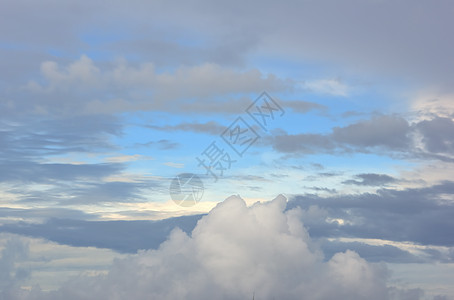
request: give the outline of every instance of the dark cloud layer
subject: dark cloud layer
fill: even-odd
[[[331,134],[278,134],[267,139],[274,149],[281,152],[298,154],[329,153],[336,154],[356,152],[396,155],[401,157],[427,159],[437,159],[445,161],[452,161],[454,154],[453,142],[454,121],[447,118],[435,117],[430,120],[426,120],[414,123],[410,123],[402,117],[394,115],[382,115],[373,117],[368,120],[360,121],[344,127],[333,127]]]
[[[32,237],[43,238],[62,244],[80,247],[90,247],[107,248],[124,253],[135,253],[139,250],[144,249],[156,249],[167,238],[171,231],[177,227],[188,233],[190,233],[202,215],[195,215],[193,216],[187,216],[171,218],[158,221],[89,221],[70,219],[61,219],[53,218],[41,224],[35,224],[22,222],[14,224],[7,224],[0,226],[0,232],[8,232]]]
[[[453,120],[448,118],[436,117],[435,119],[422,121],[415,125],[416,130],[422,135],[422,141],[426,146],[427,150],[434,153],[454,153],[454,124]]]
[[[389,245],[378,246],[374,245],[370,245],[360,242],[345,242],[322,240],[321,247],[325,256],[325,259],[329,260],[335,253],[351,250],[357,252],[362,257],[371,262],[383,262],[383,261],[391,263],[423,263],[425,260],[397,247]]]
[[[454,213],[454,206],[449,202],[443,200],[444,195],[454,195],[454,183],[449,181],[441,184],[425,188],[412,188],[403,190],[381,189],[374,193],[367,193],[356,195],[337,195],[323,198],[311,195],[297,196],[289,203],[290,207],[298,206],[308,209],[312,206],[325,210],[331,218],[339,218],[344,220],[344,225],[337,222],[327,222],[326,217],[321,219],[307,219],[306,223],[312,236],[317,237],[350,237],[380,239],[403,242],[408,241],[419,244],[454,247],[454,237],[451,233],[454,229],[454,221],[452,217]]]
[[[50,117],[44,118],[35,117],[25,118],[14,116],[4,117],[0,123],[0,160],[26,159],[30,160],[40,158],[44,155],[53,155],[64,154],[70,152],[90,152],[114,148],[110,141],[110,137],[122,134],[122,125],[117,117],[105,115],[80,116],[74,117],[54,118]]]
[[[347,184],[360,185],[367,186],[380,186],[395,182],[397,180],[396,179],[388,175],[384,174],[378,174],[369,173],[365,174],[359,174],[355,176],[356,180],[347,180],[342,183]]]
[[[29,270],[24,267],[17,266],[17,263],[27,257],[29,251],[28,246],[18,239],[13,238],[6,241],[6,244],[0,253],[0,296],[5,296],[5,292],[18,287],[18,283],[27,278],[30,274]]]
[[[34,221],[44,222],[49,219],[54,218],[57,216],[60,218],[74,219],[81,220],[88,220],[97,219],[99,216],[96,214],[90,214],[81,210],[64,208],[58,207],[34,208],[18,208],[0,207],[0,217],[5,219],[10,218],[14,220],[18,219],[22,219]],[[13,224],[17,221],[2,221],[3,224],[10,223],[8,224]]]
[[[183,123],[175,125],[155,126],[157,125],[148,125],[146,126],[152,129],[171,132],[174,131],[189,131],[199,133],[204,133],[214,135],[219,135],[225,130],[226,126],[218,123],[214,121],[210,121],[205,123]]]
[[[453,2],[447,1],[387,1],[290,1],[285,4],[271,1],[251,2],[246,5],[242,2],[232,1],[220,7],[209,1],[201,0],[181,3],[177,11],[172,4],[165,2],[152,2],[134,1],[127,4],[119,2],[112,5],[99,1],[82,4],[73,0],[65,5],[46,0],[42,5],[27,1],[2,1],[1,34],[6,44],[20,49],[27,45],[37,45],[36,53],[40,47],[46,46],[67,54],[79,53],[88,50],[86,42],[96,37],[107,27],[118,30],[118,35],[93,46],[97,51],[108,54],[114,49],[124,56],[142,55],[171,64],[189,64],[205,60],[225,64],[243,65],[247,55],[256,50],[275,55],[284,55],[298,59],[322,59],[378,72],[421,80],[429,84],[435,82],[448,88],[451,82],[453,66],[451,60],[454,44],[446,35],[453,24],[451,16]],[[14,61],[13,71],[21,66],[20,59],[11,60],[11,51],[5,46],[5,61]],[[185,43],[184,32],[196,43]],[[99,32],[86,33],[91,28],[99,28]],[[159,25],[162,21],[169,25],[164,28]],[[128,24],[127,30],[118,24]],[[33,29],[27,24],[34,24]],[[149,34],[143,36],[144,30]]]
[[[333,128],[332,137],[333,140],[342,144],[361,147],[385,147],[392,150],[407,149],[409,142],[409,125],[407,121],[401,117],[382,115],[384,116],[375,117],[370,120],[363,121],[344,127],[337,127]]]
[[[38,163],[23,161],[10,161],[6,162],[0,163],[0,168],[2,169],[2,173],[0,173],[0,181],[19,182],[30,183],[34,182],[45,183],[50,183],[58,181],[73,181],[79,179],[100,179],[118,172],[124,168],[121,164],[104,163],[102,164],[70,164]]]

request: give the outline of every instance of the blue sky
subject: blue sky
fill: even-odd
[[[453,196],[454,152],[453,41],[449,37],[454,7],[450,1],[356,1],[352,0],[215,2],[202,0],[179,2],[151,1],[84,2],[28,1],[2,1],[0,16],[0,299],[95,299],[106,298],[161,299],[250,298],[255,290],[257,298],[304,299],[331,299],[338,296],[348,299],[454,299]],[[168,190],[173,179],[180,173],[196,173],[204,183],[204,195],[194,206],[177,206]],[[240,157],[221,137],[240,116],[259,136]],[[197,162],[213,142],[233,160],[217,181]],[[260,102],[263,91],[282,108],[263,129],[246,111],[251,104]],[[115,290],[128,278],[136,278],[136,284]],[[164,278],[180,284],[161,290]],[[314,270],[321,270],[318,277],[307,279]]]

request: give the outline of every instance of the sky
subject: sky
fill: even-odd
[[[454,75],[453,2],[448,0],[391,0],[209,1],[103,1],[3,0],[0,5],[0,299],[168,299],[454,299]]]

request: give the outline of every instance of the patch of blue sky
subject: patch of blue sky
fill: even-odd
[[[195,159],[196,155],[204,150],[204,145],[208,146],[213,138],[209,136],[190,132],[176,131],[171,132],[158,130],[145,127],[146,124],[141,123],[133,126],[126,127],[122,136],[114,138],[114,143],[119,146],[123,155],[141,155],[154,158],[152,160],[132,162],[129,164],[131,169],[143,168],[144,166],[156,175],[163,176],[170,172],[168,167],[162,164],[170,162],[171,163],[189,165]]]
[[[190,134],[186,134],[190,137],[192,137],[192,143],[196,144],[195,152],[189,153],[183,147],[183,153],[176,154],[172,158],[175,162],[177,158],[185,162],[184,168],[181,171],[194,173],[202,175],[206,174],[209,178],[214,179],[214,176],[221,177],[226,177],[236,173],[239,169],[261,164],[261,154],[264,150],[253,145],[246,150],[240,157],[222,138],[216,136],[210,137],[205,137],[201,138],[200,135]],[[222,159],[219,163],[211,161],[210,157],[217,156],[218,153]],[[205,168],[211,166],[214,175]],[[211,152],[216,154],[212,156],[206,153]]]
[[[174,125],[185,123],[202,123],[213,121],[223,124],[227,127],[236,115],[227,115],[212,113],[201,113],[197,115],[173,114],[168,114],[160,112],[124,113],[125,124],[136,124],[125,127],[123,136],[115,138],[115,143],[123,148],[122,153],[130,155],[139,154],[153,157],[156,159],[145,164],[167,174],[172,172],[161,167],[163,163],[168,162],[185,165],[184,169],[193,172],[198,169],[203,172],[196,159],[213,141],[232,152],[220,137],[221,131],[218,136],[184,131],[164,131],[145,127],[149,125],[159,126]],[[281,128],[290,134],[308,133],[313,134],[329,134],[334,126],[345,126],[352,122],[352,118],[338,117],[343,113],[350,111],[359,111],[358,107],[367,112],[383,107],[383,102],[375,101],[380,96],[368,95],[364,104],[356,99],[348,99],[329,96],[312,95],[309,100],[329,106],[330,117],[317,111],[313,111],[303,114],[295,113],[288,109],[283,117],[278,117],[269,124],[269,132],[257,130],[262,137],[276,133],[273,129]],[[383,172],[388,171],[382,167],[386,165],[406,164],[403,162],[384,155],[368,154],[335,155],[323,154],[312,154],[294,161],[296,166],[305,161],[309,164],[316,161],[328,166],[341,168],[347,166],[362,168],[366,165],[371,167],[375,166]],[[237,161],[232,165],[232,169],[236,167],[241,168],[261,163],[260,153],[266,149],[253,146],[245,155],[248,159],[237,157]],[[170,149],[160,147],[158,142],[163,140],[178,144],[178,147]],[[245,118],[250,124],[254,124],[245,112],[237,115]],[[141,162],[133,162],[130,167],[144,166]],[[375,102],[380,102],[379,106],[369,105]],[[367,114],[356,118],[369,118]],[[251,99],[255,99],[257,95],[251,95]],[[218,98],[213,101],[220,101]]]

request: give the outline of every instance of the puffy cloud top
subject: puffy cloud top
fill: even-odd
[[[245,201],[238,196],[233,196],[218,205],[207,215],[200,220],[190,236],[178,229],[174,230],[166,241],[156,250],[143,251],[126,259],[116,261],[107,275],[93,277],[83,276],[74,279],[63,286],[57,291],[47,293],[35,288],[30,292],[21,292],[23,297],[33,299],[248,299],[331,299],[394,299],[408,296],[408,292],[386,287],[387,272],[384,265],[368,263],[352,250],[336,254],[328,261],[324,260],[323,255],[312,242],[301,221],[301,212],[299,208],[286,210],[286,198],[281,195],[269,203],[257,203],[251,207],[247,207]]]

